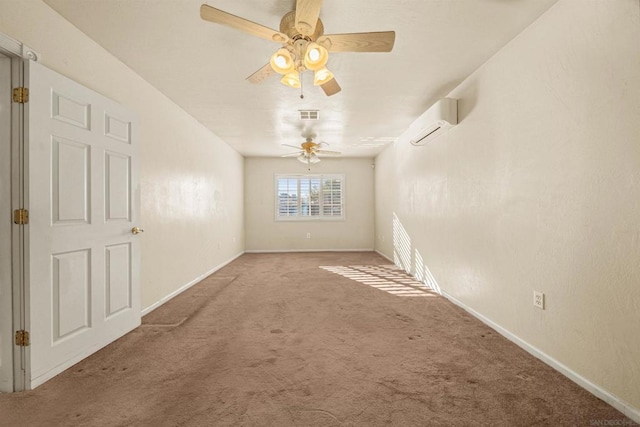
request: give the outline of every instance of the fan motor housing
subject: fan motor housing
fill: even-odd
[[[307,37],[300,33],[295,27],[295,10],[285,14],[281,20],[280,25],[280,32],[285,34],[292,40],[305,39],[309,41],[316,41],[318,37],[322,36],[324,33],[324,28],[321,20],[319,18],[315,28],[314,33]]]
[[[311,141],[307,141],[303,143],[302,142],[301,146],[305,152],[310,153],[312,152],[317,145],[315,142]]]

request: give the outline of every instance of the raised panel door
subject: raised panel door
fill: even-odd
[[[37,63],[30,62],[27,67],[30,96],[28,105],[27,162],[28,175],[26,192],[30,214],[28,229],[28,317],[31,342],[29,349],[30,377],[28,386],[33,388],[126,333],[140,324],[139,241],[141,235],[132,235],[131,228],[139,225],[139,210],[137,170],[136,123],[134,114],[116,103]]]

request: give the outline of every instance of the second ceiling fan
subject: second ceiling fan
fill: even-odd
[[[315,143],[311,137],[307,137],[305,141],[298,146],[287,144],[282,144],[282,146],[295,148],[299,151],[282,155],[280,157],[296,157],[301,162],[308,165],[320,162],[319,156],[336,156],[341,154],[340,152],[321,149],[321,146],[329,144],[325,142]]]
[[[234,28],[243,32],[276,42],[283,46],[272,55],[271,61],[246,79],[253,83],[258,83],[276,72],[282,75],[281,83],[296,88],[301,87],[300,74],[308,69],[314,72],[314,85],[320,86],[328,97],[342,90],[334,76],[326,67],[329,52],[388,52],[392,50],[395,39],[395,31],[335,34],[325,35],[323,23],[319,18],[322,0],[297,0],[295,10],[287,13],[281,19],[279,31],[272,29],[205,4],[200,7],[200,14],[202,19]]]

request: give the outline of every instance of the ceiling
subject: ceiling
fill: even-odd
[[[279,45],[234,29],[202,20],[199,11],[202,0],[44,0],[47,4],[140,75],[244,156],[278,156],[293,151],[281,144],[299,145],[307,136],[329,143],[328,149],[340,151],[347,157],[373,157],[405,131],[411,122],[439,98],[442,98],[558,0],[324,0],[320,14],[326,34],[395,30],[395,45],[391,53],[331,53],[328,64],[342,88],[338,94],[328,97],[312,83],[313,73],[303,72],[303,100],[299,90],[283,86],[275,75],[257,85],[244,79],[266,64]],[[207,0],[206,4],[277,30],[282,16],[295,8],[295,0]],[[299,110],[319,110],[319,121],[299,120]]]

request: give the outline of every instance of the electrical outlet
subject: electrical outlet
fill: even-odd
[[[311,233],[307,233],[306,236],[307,239],[310,239],[311,237]]]
[[[536,307],[544,310],[544,304],[545,302],[544,293],[538,291],[534,291],[534,296],[533,303],[534,307]]]

